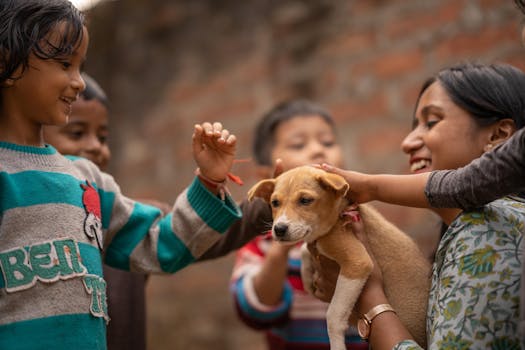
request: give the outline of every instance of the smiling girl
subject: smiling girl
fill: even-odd
[[[102,261],[116,268],[144,273],[173,273],[186,266],[202,255],[241,214],[239,208],[228,195],[223,200],[218,197],[219,189],[215,184],[225,179],[231,167],[236,147],[236,138],[218,123],[195,125],[192,147],[199,174],[177,199],[171,212],[164,216],[159,209],[127,198],[112,177],[100,171],[95,164],[84,158],[66,158],[44,141],[43,125],[65,125],[70,117],[73,104],[86,85],[79,71],[86,55],[89,37],[81,15],[68,0],[1,0],[0,6],[0,349],[79,349],[106,350],[106,324],[111,320],[107,310],[106,285],[102,271]]]

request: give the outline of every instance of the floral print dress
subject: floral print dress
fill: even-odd
[[[522,238],[525,232],[525,199],[517,197],[504,197],[473,211],[462,212],[451,224],[440,241],[432,271],[432,282],[427,313],[427,336],[429,349],[448,349],[461,350],[482,349],[507,350],[520,349],[519,320],[520,288],[522,261]],[[415,342],[406,340],[396,345],[395,350],[421,349]]]

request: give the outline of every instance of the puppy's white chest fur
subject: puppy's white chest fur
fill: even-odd
[[[356,301],[373,267],[373,262],[365,248],[352,231],[345,229],[339,219],[339,215],[347,204],[345,196],[349,186],[342,177],[312,167],[306,166],[296,168],[284,173],[275,179],[262,180],[249,190],[248,198],[261,197],[271,204],[274,221],[272,228],[272,236],[278,241],[287,243],[316,241],[318,251],[336,261],[341,267],[335,291],[327,312],[327,322],[331,350],[346,350],[344,335],[351,314]],[[383,272],[385,291],[390,302],[405,325],[420,345],[426,346],[425,325],[426,307],[428,299],[430,265],[412,240],[383,218],[379,213],[367,206],[360,206],[360,211],[374,256]],[[311,285],[308,274],[310,258],[307,250],[303,249],[302,269],[303,283],[307,290]]]

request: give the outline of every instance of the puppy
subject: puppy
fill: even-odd
[[[271,205],[273,218],[272,235],[278,241],[289,244],[301,241],[308,243],[315,242],[317,250],[322,254],[336,261],[341,267],[334,294],[327,311],[327,325],[331,350],[345,350],[344,332],[348,326],[348,320],[355,324],[357,318],[355,314],[350,318],[354,305],[373,267],[373,263],[364,246],[344,223],[344,219],[340,215],[349,204],[345,196],[349,186],[342,177],[310,166],[303,166],[288,171],[273,179],[262,180],[252,187],[248,193],[248,198],[261,197]],[[403,323],[421,346],[426,346],[426,312],[430,282],[430,264],[412,239],[396,228],[371,207],[366,205],[360,205],[359,210],[368,238],[371,250],[383,274],[386,296]],[[303,283],[307,290],[311,285],[307,274],[303,274]],[[303,270],[308,268],[309,259],[303,258]]]

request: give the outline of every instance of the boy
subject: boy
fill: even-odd
[[[327,304],[318,301],[304,290],[300,277],[300,246],[286,245],[273,241],[271,235],[267,235],[257,237],[239,250],[232,276],[231,288],[239,317],[248,325],[256,329],[264,329],[269,349],[330,349],[326,327],[326,314]],[[322,108],[308,101],[296,100],[278,105],[264,116],[256,127],[253,147],[258,173],[261,178],[272,177],[272,165],[281,158],[284,171],[302,165],[327,162],[335,164],[342,164],[342,154],[340,146],[336,140],[334,123],[329,113]],[[348,349],[367,349],[367,345],[358,338],[355,330],[350,330],[346,338]],[[271,216],[267,219],[266,233],[270,227]],[[248,221],[247,216],[241,221]]]

